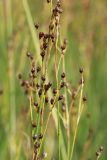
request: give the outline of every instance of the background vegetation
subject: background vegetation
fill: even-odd
[[[107,133],[107,67],[107,0],[63,0],[63,12],[61,20],[61,30],[62,38],[66,37],[68,40],[68,48],[65,56],[66,62],[66,70],[69,81],[71,81],[74,86],[78,81],[78,71],[79,67],[83,66],[85,71],[85,89],[88,99],[83,117],[82,117],[78,132],[74,154],[74,160],[89,160],[95,159],[95,152],[100,146],[104,146],[104,151],[100,160],[107,160],[107,140],[106,142]],[[40,25],[40,30],[46,30],[50,15],[50,11],[49,6],[46,2],[46,0],[21,0],[23,1],[15,0],[0,0],[0,74],[0,159],[3,160],[12,159],[12,156],[10,159],[10,150],[16,153],[15,160],[21,160],[28,159],[27,157],[30,153],[30,137],[29,111],[28,101],[20,87],[19,82],[17,79],[17,75],[19,72],[26,73],[28,69],[28,63],[25,57],[28,50],[36,54],[38,53],[39,44],[36,31],[33,24],[38,21]],[[56,157],[54,150],[55,150],[55,140],[54,129],[55,127],[52,119],[48,128],[46,150],[49,154],[48,155],[49,159]],[[52,69],[50,65],[50,75],[52,71]],[[88,138],[90,132],[91,136]]]

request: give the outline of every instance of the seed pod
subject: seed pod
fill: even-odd
[[[47,34],[44,34],[44,39],[48,39],[50,37],[49,34],[45,33]]]
[[[55,87],[53,90],[53,94],[56,95],[57,93],[57,89]]]
[[[64,71],[61,75],[61,78],[65,78],[65,74]]]
[[[98,158],[100,155],[99,151],[96,151],[96,157]]]
[[[101,152],[103,151],[103,147],[102,145],[99,149],[100,153]]]
[[[48,97],[46,95],[45,99],[45,103],[48,103],[49,101]]]
[[[40,54],[42,58],[43,59],[44,59],[45,53],[45,51],[42,51]]]
[[[65,45],[62,45],[61,48],[62,51],[64,51],[66,47]]]
[[[23,81],[22,79],[21,86],[24,87],[26,83],[24,80]]]
[[[66,83],[65,82],[61,82],[60,87],[61,88],[65,87]]]
[[[35,24],[35,28],[38,29],[39,28],[39,24]]]
[[[43,134],[40,133],[38,136],[38,139],[42,139],[43,138]]]
[[[83,102],[86,102],[87,101],[87,97],[85,95],[83,98]]]
[[[36,140],[37,139],[37,135],[35,133],[33,136],[33,140]]]
[[[50,24],[49,26],[49,30],[53,30],[54,26],[54,24]]]
[[[54,103],[54,99],[52,97],[50,101],[51,105],[55,104]]]
[[[49,89],[52,85],[52,82],[50,82],[48,83]]]
[[[35,122],[32,122],[32,127],[34,128],[38,127],[37,126]]]
[[[34,102],[34,106],[37,107],[38,107],[38,103],[36,102]]]
[[[39,96],[43,95],[42,94],[42,89],[40,89],[38,93]]]
[[[40,70],[41,72],[41,67],[39,66],[38,65],[36,71],[37,69],[37,74]]]
[[[42,32],[40,32],[39,35],[39,39],[43,38],[44,37],[44,33]]]
[[[35,142],[34,146],[36,150],[37,149],[40,147],[40,143],[39,142]]]
[[[82,77],[79,82],[80,85],[84,84],[84,79]]]
[[[37,82],[36,86],[38,90],[40,87],[40,86]]]
[[[35,68],[34,66],[31,70],[32,75],[34,72],[35,74]]]
[[[22,79],[22,74],[19,73],[18,75],[18,79]]]
[[[42,81],[44,82],[46,79],[44,74],[41,78]]]
[[[61,94],[58,98],[58,101],[63,100],[64,100],[64,96],[62,95]]]
[[[47,0],[47,3],[50,3],[50,0]]]
[[[85,71],[84,70],[83,68],[80,68],[79,71],[81,74]]]
[[[45,41],[43,44],[43,49],[46,50],[48,46],[48,45]]]

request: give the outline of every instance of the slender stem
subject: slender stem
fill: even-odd
[[[67,145],[68,155],[68,159],[69,159],[70,145],[70,138],[69,140],[70,136],[70,129],[69,118],[68,105],[67,94],[66,87],[64,91],[66,103],[66,116],[67,130],[67,139],[68,137],[67,141]],[[63,55],[63,72],[66,73],[65,68],[65,60]]]
[[[77,119],[76,126],[74,134],[73,141],[72,145],[71,152],[70,160],[74,159],[73,158],[73,153],[76,139],[77,131],[80,119],[83,108],[82,103],[83,89],[84,84],[82,82],[81,87],[81,89],[79,102],[78,113]],[[82,75],[82,79],[83,81],[83,77]]]

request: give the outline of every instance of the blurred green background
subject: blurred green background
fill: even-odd
[[[107,110],[107,0],[63,0],[63,12],[61,20],[61,32],[62,38],[67,38],[69,42],[67,52],[65,56],[66,60],[66,67],[67,75],[74,85],[78,82],[78,68],[83,65],[85,72],[85,89],[88,99],[85,111],[86,112],[81,121],[78,133],[74,155],[74,160],[91,160],[95,159],[95,152],[100,146],[104,146],[104,151],[100,160],[106,160],[107,158]],[[20,72],[24,73],[27,72],[28,64],[25,57],[28,50],[36,54],[39,52],[37,34],[33,24],[37,21],[40,25],[40,31],[46,31],[47,29],[50,16],[50,10],[49,6],[46,2],[46,0],[0,0],[0,160],[12,159],[10,152],[10,150],[16,153],[15,160],[23,160],[28,159],[27,157],[30,151],[30,143],[29,136],[30,130],[28,110],[28,102],[21,89],[16,75]],[[49,152],[50,159],[55,156],[53,155],[54,145],[54,132],[50,133],[47,142],[47,149]],[[91,136],[87,139],[90,131]],[[52,2],[55,3],[55,0]]]

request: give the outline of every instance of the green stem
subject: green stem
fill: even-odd
[[[73,153],[76,139],[77,132],[80,119],[83,108],[82,106],[82,102],[83,90],[83,84],[81,84],[81,89],[79,102],[78,113],[77,119],[76,126],[74,134],[73,141],[72,145],[71,152],[70,160],[74,159],[73,158]],[[82,75],[82,79],[83,81],[83,77]]]

